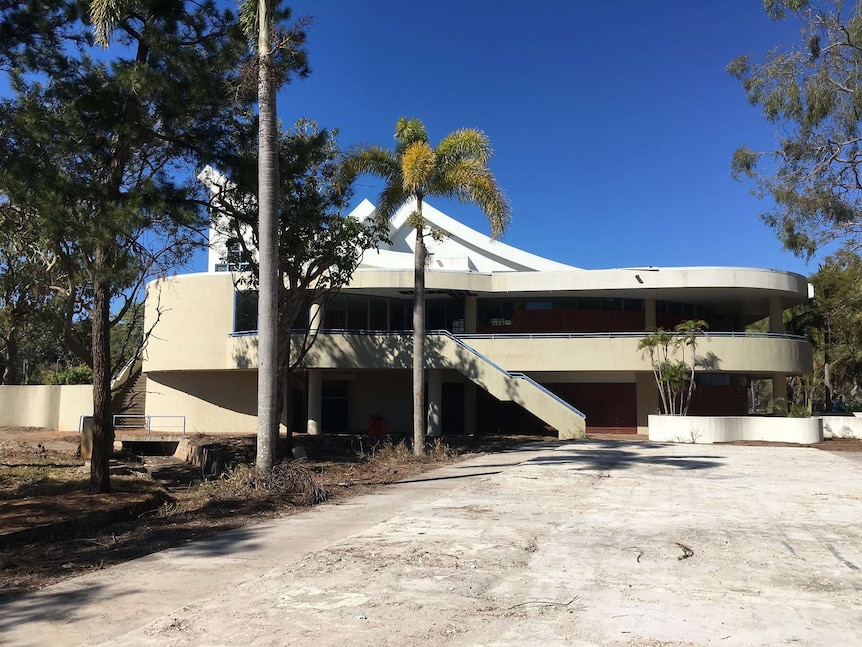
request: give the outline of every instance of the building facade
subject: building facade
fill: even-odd
[[[697,415],[746,415],[750,381],[761,378],[772,381],[774,399],[779,408],[785,397],[787,377],[812,371],[812,350],[807,340],[783,334],[782,311],[809,299],[809,285],[802,275],[774,270],[714,267],[584,270],[545,259],[488,238],[426,204],[425,219],[445,235],[428,243],[430,259],[426,278],[428,347],[426,356],[429,434],[555,429],[562,438],[581,436],[585,431],[646,432],[647,416],[658,411],[658,396],[651,362],[637,347],[647,331],[693,319],[706,320],[709,332],[697,341],[698,379],[690,413]],[[313,304],[304,326],[317,331],[317,340],[305,360],[291,400],[291,424],[294,431],[366,433],[373,419],[384,419],[389,432],[410,432],[412,417],[410,328],[413,279],[413,232],[406,222],[410,204],[391,218],[390,245],[367,253],[349,285],[322,307]],[[231,433],[256,431],[256,295],[235,287],[237,274],[223,240],[214,230],[208,272],[165,279],[148,286],[147,326],[159,319],[142,364],[147,377],[146,414],[184,416],[189,432]],[[374,206],[365,200],[350,217],[371,218]],[[746,326],[767,318],[770,332],[746,333]]]

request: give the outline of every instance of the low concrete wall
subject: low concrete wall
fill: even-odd
[[[77,431],[80,415],[92,415],[93,386],[89,385],[31,385],[13,386],[0,386],[0,427],[37,427],[62,431]]]
[[[823,427],[823,434],[824,438],[851,438],[862,439],[862,417],[852,416],[848,415],[846,416],[821,416]]]
[[[649,440],[669,442],[708,443],[752,440],[806,444],[821,442],[823,435],[822,421],[818,418],[801,418],[738,416],[677,416],[649,415]]]

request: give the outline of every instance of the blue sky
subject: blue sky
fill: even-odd
[[[488,134],[496,151],[490,165],[513,204],[513,222],[503,241],[559,261],[586,268],[639,266],[728,265],[786,269],[808,274],[816,270],[816,260],[808,264],[786,252],[758,216],[768,205],[748,195],[750,187],[730,178],[731,153],[744,143],[759,149],[773,149],[776,132],[747,101],[738,82],[724,71],[728,62],[743,52],[759,56],[771,47],[792,41],[799,31],[796,22],[770,22],[757,0],[700,0],[600,2],[588,0],[537,0],[533,3],[481,0],[420,2],[321,0],[293,1],[295,14],[314,17],[308,34],[312,76],[285,88],[279,95],[279,114],[286,125],[303,116],[316,119],[322,126],[339,129],[342,147],[366,141],[391,146],[395,121],[402,115],[420,117],[426,124],[433,142],[459,127],[478,127]],[[489,230],[476,208],[431,202],[480,232]],[[356,197],[375,200],[378,184],[362,179]]]

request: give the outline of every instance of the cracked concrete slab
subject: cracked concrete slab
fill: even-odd
[[[426,474],[385,491],[166,552],[53,586],[7,606],[0,614],[0,643],[7,645],[233,645],[238,644],[393,645],[689,645],[862,644],[862,464],[830,453],[805,448],[686,445],[595,441],[537,446],[516,452],[485,456]]]

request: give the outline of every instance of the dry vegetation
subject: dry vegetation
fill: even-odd
[[[281,463],[263,478],[248,464],[254,454],[254,437],[195,437],[192,441],[207,446],[223,473],[218,478],[203,478],[201,470],[168,458],[121,456],[112,465],[113,495],[87,495],[88,470],[72,450],[64,452],[26,443],[17,436],[0,441],[0,602],[66,578],[279,515],[289,514],[322,501],[357,495],[446,463],[472,451],[487,451],[539,438],[519,436],[489,439],[457,439],[452,447],[436,442],[424,458],[417,458],[404,443],[371,445],[366,438],[322,436],[302,439],[308,460]],[[11,531],[65,521],[33,537],[9,537]],[[133,511],[111,523],[105,510],[119,507]],[[88,523],[87,513],[99,514]]]

